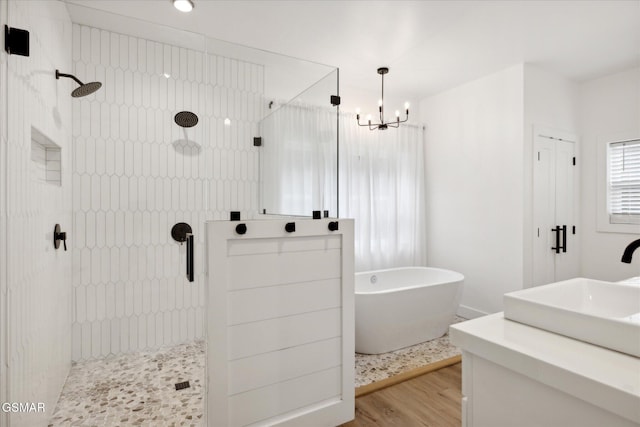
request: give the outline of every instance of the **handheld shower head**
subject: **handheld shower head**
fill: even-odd
[[[85,84],[78,79],[74,76],[70,74],[60,73],[59,70],[56,70],[56,79],[59,79],[61,77],[65,77],[70,78],[80,85],[78,88],[74,89],[71,93],[72,97],[81,97],[86,96],[93,93],[102,87],[102,83],[98,82],[92,82]]]

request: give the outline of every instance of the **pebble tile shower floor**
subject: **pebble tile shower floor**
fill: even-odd
[[[181,426],[203,426],[205,345],[202,340],[150,352],[140,352],[86,362],[74,363],[49,426],[98,426],[102,427],[125,426],[149,426],[158,427]],[[375,382],[424,365],[458,355],[461,351],[451,344],[447,335],[434,340],[381,355],[368,355],[356,354],[356,387]],[[189,381],[190,387],[176,391],[176,383]],[[454,324],[465,319],[456,318]]]
[[[155,427],[176,426],[201,426],[203,414],[204,352],[204,341],[199,341],[150,352],[140,352],[74,364],[61,394],[57,407],[51,420],[49,426],[151,426]],[[190,387],[180,390],[176,390],[175,384],[189,380]]]

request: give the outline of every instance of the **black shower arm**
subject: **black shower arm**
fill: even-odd
[[[60,73],[59,70],[56,70],[56,79],[58,79],[61,77],[65,77],[70,78],[77,82],[79,85],[83,86],[84,84],[79,79],[74,76],[70,74]]]

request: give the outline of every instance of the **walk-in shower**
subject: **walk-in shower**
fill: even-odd
[[[102,82],[90,82],[85,84],[76,77],[70,74],[61,73],[57,69],[55,75],[57,80],[61,77],[71,78],[80,85],[80,86],[72,91],[71,96],[77,98],[86,96],[91,94],[99,90],[102,86]]]
[[[204,222],[229,219],[229,211],[241,211],[243,220],[257,217],[259,212],[280,213],[261,203],[262,178],[281,166],[260,159],[280,146],[289,114],[266,130],[260,123],[278,108],[267,108],[272,99],[279,108],[295,98],[306,105],[316,103],[334,110],[328,99],[337,93],[337,80],[301,100],[299,95],[337,69],[106,13],[70,2],[7,0],[12,16],[23,18],[32,35],[31,58],[11,56],[1,66],[0,90],[9,107],[0,119],[8,144],[2,140],[0,176],[11,191],[0,192],[0,205],[13,207],[4,224],[15,244],[9,253],[0,250],[2,277],[8,277],[6,289],[0,289],[0,305],[9,322],[0,322],[1,351],[15,364],[0,356],[0,401],[46,403],[46,414],[0,414],[13,426],[87,424],[195,424],[204,425],[205,322]],[[60,147],[59,155],[50,162],[60,168],[58,186],[37,179],[48,172],[33,160],[37,131]],[[186,245],[178,245],[171,236],[171,226],[178,222],[190,223],[194,235],[192,281],[185,277]],[[55,223],[68,233],[68,252],[51,248]],[[295,136],[315,110],[299,115]],[[189,381],[190,387],[177,390],[175,385]],[[19,231],[28,230],[30,238],[20,239]],[[254,146],[254,139],[263,136],[264,145]],[[335,130],[335,114],[330,122]]]

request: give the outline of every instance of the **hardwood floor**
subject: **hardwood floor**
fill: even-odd
[[[343,425],[343,427],[368,427],[373,426],[396,427],[459,427],[461,423],[461,364],[459,363],[366,395],[356,399],[355,420]]]

